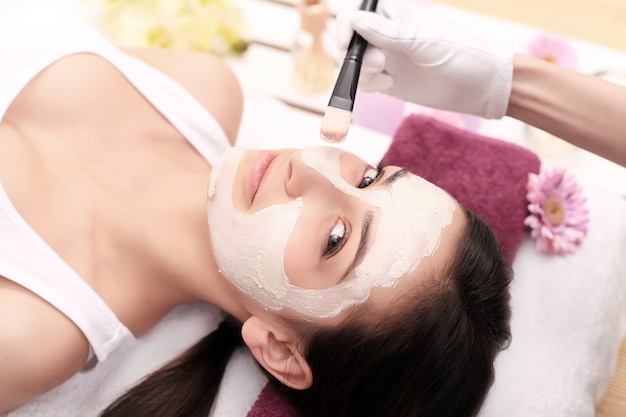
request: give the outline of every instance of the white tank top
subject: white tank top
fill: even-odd
[[[174,81],[152,67],[120,51],[92,27],[79,17],[43,3],[31,3],[0,10],[0,120],[14,99],[30,80],[50,64],[70,54],[88,52],[99,55],[114,65],[189,142],[211,165],[230,144],[220,125],[192,95]],[[33,230],[17,212],[0,183],[0,275],[26,288],[46,300],[73,321],[81,330],[90,343],[90,348],[100,362],[113,351],[135,341],[134,337],[104,302]]]

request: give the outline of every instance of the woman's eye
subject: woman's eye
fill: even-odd
[[[377,178],[381,175],[382,171],[382,167],[377,168],[369,167],[371,168],[367,169],[360,184],[359,184],[358,188],[365,188],[369,186],[375,182]]]
[[[338,220],[338,221],[335,225],[331,230],[328,239],[325,252],[324,254],[326,257],[330,257],[334,255],[341,249],[345,242],[346,228],[345,224],[342,220]]]

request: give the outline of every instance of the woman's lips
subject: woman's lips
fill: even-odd
[[[269,166],[278,154],[272,151],[266,150],[258,153],[254,158],[251,165],[250,176],[250,200],[250,205],[253,203],[261,183]]]

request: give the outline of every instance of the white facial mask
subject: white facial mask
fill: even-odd
[[[221,273],[241,291],[255,299],[267,308],[276,311],[286,307],[306,316],[323,318],[336,316],[346,308],[366,301],[373,287],[393,287],[399,278],[413,271],[423,258],[432,254],[440,241],[442,231],[451,224],[456,205],[453,199],[442,190],[421,178],[410,175],[399,179],[386,189],[359,189],[347,183],[340,175],[340,150],[332,147],[303,149],[301,157],[305,164],[321,174],[341,192],[360,199],[377,210],[377,231],[370,236],[369,249],[361,262],[355,269],[355,277],[330,288],[315,290],[305,289],[291,285],[284,271],[284,255],[286,245],[300,215],[302,199],[298,198],[288,203],[270,206],[254,214],[239,213],[232,205],[232,192],[237,167],[245,151],[235,148],[227,151],[213,168],[210,181],[208,214],[214,253]]]

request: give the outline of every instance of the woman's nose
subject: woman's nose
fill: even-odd
[[[306,195],[327,195],[337,191],[333,186],[329,179],[304,163],[297,152],[290,160],[289,165],[289,173],[286,185],[286,192],[290,198],[304,197]]]

